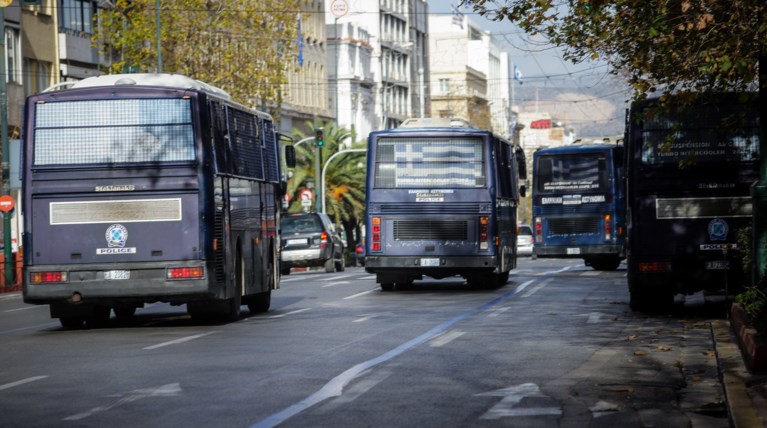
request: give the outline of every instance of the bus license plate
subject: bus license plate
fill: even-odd
[[[577,255],[581,253],[580,248],[567,248],[567,254],[570,255]]]
[[[440,264],[440,259],[438,258],[421,258],[420,261],[420,265],[423,266],[439,266]]]
[[[112,270],[110,271],[105,271],[104,276],[105,280],[123,280],[130,279],[130,270]]]
[[[722,260],[719,260],[715,261],[708,261],[705,266],[707,271],[708,270],[725,270],[729,269],[729,261]]]

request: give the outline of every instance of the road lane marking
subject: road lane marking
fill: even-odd
[[[13,382],[1,385],[0,386],[0,390],[10,389],[11,388],[36,381],[47,378],[49,376],[42,375],[44,376],[36,376],[23,379]]]
[[[554,271],[547,271],[535,274],[533,275],[536,276],[546,276],[553,275],[564,272],[569,270],[576,266],[566,266],[562,268]]]
[[[270,319],[275,319],[284,317],[290,315],[299,313],[307,311],[311,309],[312,308],[302,308],[304,309],[300,309],[277,315],[266,317]]]
[[[320,288],[325,288],[332,287],[337,285],[348,284],[351,282],[347,281],[338,281],[328,284],[324,285]]]
[[[487,420],[495,420],[506,417],[533,416],[558,416],[562,414],[562,409],[558,407],[545,407],[523,408],[516,407],[525,397],[550,398],[541,392],[539,386],[533,383],[526,383],[492,391],[474,395],[479,396],[502,397],[501,401],[487,411],[480,419]]]
[[[363,322],[371,319],[373,317],[369,316],[365,316],[357,319],[351,322],[355,322],[355,323],[359,322]]]
[[[537,285],[523,294],[522,293],[521,298],[525,298],[530,296],[534,294],[541,289],[546,286],[554,280],[554,278],[548,278]]]
[[[454,330],[456,331],[450,331],[443,334],[437,337],[429,343],[429,347],[441,347],[464,335],[467,332],[460,331]]]
[[[598,271],[585,271],[579,274],[582,276],[597,276],[601,275],[602,272]]]
[[[448,330],[458,322],[481,313],[517,295],[535,280],[530,280],[511,291],[492,300],[474,309],[462,313],[436,326],[430,330],[376,357],[353,366],[329,381],[321,388],[304,399],[252,425],[251,428],[269,428],[274,427],[305,410],[327,399],[341,396],[345,387],[356,378],[379,364],[386,362],[420,345],[429,341]]]
[[[21,298],[21,293],[15,292],[17,293],[9,293],[4,295],[0,295],[0,301],[9,300],[13,300]]]
[[[372,293],[378,290],[379,289],[374,289],[372,290],[371,290],[359,293],[349,296],[343,298],[343,300],[347,300],[356,298],[361,296],[364,295]]]
[[[105,412],[121,405],[133,402],[141,399],[153,397],[163,397],[178,396],[182,390],[179,383],[171,383],[155,388],[151,388],[135,390],[130,392],[115,402],[108,405],[95,407],[87,411],[66,417],[62,420],[69,421],[75,421],[87,418],[95,414]]]
[[[186,342],[207,336],[218,332],[220,331],[211,331],[211,332],[195,335],[184,337],[166,342],[154,345],[148,346],[141,349],[145,350],[151,350],[171,345],[178,344]]]
[[[328,278],[324,278],[319,280],[320,281],[333,281],[339,279],[346,278],[354,275],[356,274],[345,274],[343,275],[339,275]]]
[[[500,308],[499,308],[492,311],[491,312],[488,316],[489,317],[497,317],[510,309],[512,309],[508,306]]]
[[[0,331],[0,335],[3,335],[22,331],[35,329],[47,327],[52,327],[60,325],[58,321],[54,322],[51,322],[43,324],[39,324],[31,326],[23,327],[7,330]]]

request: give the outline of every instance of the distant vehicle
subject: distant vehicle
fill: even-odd
[[[365,248],[364,244],[358,244],[356,247],[355,251],[356,261],[357,259],[357,264],[361,266],[364,266],[365,262]]]
[[[24,246],[23,286],[25,303],[50,304],[50,312],[66,329],[107,323],[112,308],[118,318],[129,318],[146,303],[161,301],[186,306],[193,318],[238,320],[242,303],[255,313],[269,310],[272,290],[278,287],[278,234],[279,209],[284,187],[278,138],[271,116],[233,102],[225,92],[181,75],[153,74],[126,74],[93,77],[74,83],[71,89],[43,92],[26,98],[23,129]]]
[[[533,156],[533,195],[532,206],[535,240],[533,252],[534,257],[555,258],[583,258],[585,263],[597,270],[615,270],[625,257],[625,192],[623,188],[623,146],[614,144],[592,144],[578,144],[537,150]]]
[[[745,234],[752,223],[751,185],[759,179],[759,102],[756,93],[701,93],[692,101],[680,101],[679,97],[666,95],[664,105],[684,103],[671,110],[661,106],[659,97],[632,104],[626,123],[626,152],[628,203],[628,237],[627,273],[631,308],[638,310],[663,310],[673,303],[674,294],[713,291],[736,292],[745,280],[738,234]]]
[[[292,267],[324,267],[326,272],[345,271],[345,266],[343,241],[332,222],[325,213],[300,213],[283,215],[281,222],[281,263],[280,268],[282,275],[289,275]]]
[[[523,224],[518,227],[517,238],[517,256],[532,256],[534,243],[533,240],[533,232],[531,226],[526,224]]]
[[[516,212],[520,196],[519,177],[524,177],[524,153],[520,148],[489,131],[474,128],[462,120],[436,119],[410,119],[399,128],[369,133],[367,173],[365,271],[376,274],[376,280],[383,290],[391,290],[398,286],[405,286],[424,276],[443,278],[460,275],[474,287],[495,287],[507,282],[510,271],[516,267]]]

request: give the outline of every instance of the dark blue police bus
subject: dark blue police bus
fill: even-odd
[[[51,316],[68,328],[106,324],[113,310],[118,318],[129,318],[147,302],[167,302],[173,305],[185,305],[194,318],[238,319],[242,303],[255,313],[269,310],[272,289],[278,288],[279,215],[281,198],[284,192],[278,137],[271,116],[235,103],[221,90],[180,75],[132,74],[93,77],[76,83],[69,89],[45,92],[30,96],[25,103],[23,133],[24,256],[23,297],[26,303],[50,305]]]
[[[517,207],[520,196],[519,177],[524,178],[524,155],[521,149],[489,131],[474,128],[465,121],[445,119],[408,119],[400,128],[373,132],[368,139],[366,211],[366,244],[365,270],[376,275],[376,280],[383,290],[391,290],[396,286],[405,286],[425,276],[439,279],[457,275],[466,278],[471,286],[488,287],[503,285],[508,279],[510,270],[516,268],[516,241]]]
[[[533,155],[533,181],[532,208],[534,235],[533,256],[555,258],[583,258],[586,264],[597,270],[615,270],[625,257],[625,196],[623,188],[623,145],[602,143],[579,144],[537,150]]]
[[[746,233],[752,222],[752,206],[750,187],[759,177],[759,112],[757,95],[748,93],[699,93],[652,98],[633,104],[627,118],[625,139],[627,176],[628,210],[627,274],[631,308],[639,310],[668,310],[676,293],[713,292],[731,292],[745,283],[738,235]]]

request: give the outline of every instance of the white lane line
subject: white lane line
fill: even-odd
[[[9,293],[4,295],[0,295],[0,301],[9,300],[13,300],[21,298],[21,293],[17,292],[13,293]]]
[[[40,308],[44,308],[45,309],[46,307],[42,305],[35,305],[33,306],[29,306],[20,308],[5,310],[4,312],[6,313],[22,311],[32,309]]]
[[[379,289],[374,289],[372,290],[371,290],[359,293],[349,296],[343,298],[343,300],[353,299],[364,295],[372,293],[378,290]]]
[[[312,308],[302,308],[304,309],[300,309],[292,311],[282,314],[271,316],[266,318],[273,319],[282,318],[286,316],[303,312],[310,310]]]
[[[18,381],[13,382],[1,385],[0,386],[0,390],[10,389],[11,388],[25,384],[43,379],[49,377],[44,375],[42,376],[36,376],[28,378],[22,379]]]
[[[548,278],[537,285],[520,296],[523,298],[529,297],[553,281],[554,278]]]
[[[372,318],[371,316],[366,316],[357,319],[351,322],[356,322],[354,323],[360,322],[364,322]]]
[[[87,411],[66,417],[62,420],[69,421],[75,421],[84,419],[99,413],[102,413],[122,405],[134,402],[141,399],[157,397],[167,397],[178,396],[182,391],[179,383],[173,383],[154,388],[150,388],[135,390],[123,395],[116,401],[108,405],[95,407]]]
[[[23,327],[7,330],[0,331],[0,335],[2,335],[28,330],[36,329],[41,328],[52,327],[60,325],[58,321],[54,322],[51,322],[43,324],[39,324],[31,326]]]
[[[280,278],[280,283],[287,282],[293,282],[302,280],[306,280],[306,278],[292,277],[294,278],[290,278],[286,279]]]
[[[497,317],[510,309],[512,309],[508,306],[500,308],[492,311],[491,312],[488,316],[489,317]]]
[[[151,350],[171,345],[178,344],[186,342],[207,336],[219,332],[217,331],[211,331],[211,332],[195,335],[184,337],[166,342],[142,348],[144,350]]]
[[[598,276],[602,273],[599,271],[585,271],[581,273],[580,272],[580,276]]]
[[[339,275],[328,278],[324,278],[319,280],[320,281],[333,281],[339,279],[345,278],[355,275],[353,274],[342,274],[344,275]]]
[[[534,281],[530,280],[510,292],[496,298],[472,310],[464,312],[436,326],[430,330],[376,357],[355,365],[332,379],[318,390],[302,400],[252,425],[251,428],[269,428],[277,426],[286,420],[329,398],[342,396],[345,388],[350,382],[372,368],[396,357],[416,347],[433,339],[451,328],[454,324],[483,312],[516,296],[528,285]]]
[[[430,347],[441,347],[464,335],[467,332],[457,331],[449,331],[437,337],[429,343]]]
[[[325,288],[332,287],[337,285],[348,284],[351,282],[347,281],[338,281],[328,284],[324,285],[320,288]]]

